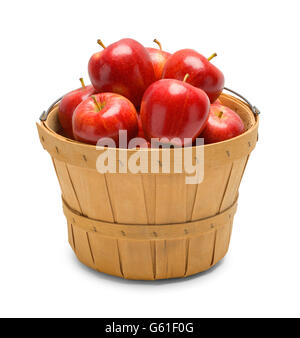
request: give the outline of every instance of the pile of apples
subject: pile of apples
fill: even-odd
[[[144,147],[150,147],[151,138],[162,140],[170,140],[174,146],[187,146],[192,145],[197,137],[203,137],[206,144],[222,141],[236,136],[244,132],[244,126],[242,120],[234,111],[222,105],[218,98],[224,87],[224,74],[209,61],[217,54],[214,54],[208,59],[192,49],[182,49],[173,54],[163,51],[159,42],[154,40],[159,45],[159,49],[145,47],[133,39],[123,39],[106,47],[98,40],[103,49],[91,56],[87,67],[92,85],[86,86],[81,78],[82,87],[65,95],[59,105],[59,120],[67,137],[90,144],[96,144],[100,138],[112,138],[118,147],[119,130],[126,130],[128,141],[138,136],[145,139]]]

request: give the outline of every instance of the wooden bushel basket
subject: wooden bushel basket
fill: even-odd
[[[237,112],[244,122],[246,132],[235,138],[222,142],[204,146],[204,178],[200,184],[186,184],[185,180],[186,174],[173,172],[167,173],[99,173],[96,169],[96,161],[101,151],[94,146],[71,140],[63,136],[58,119],[58,104],[53,105],[41,118],[41,123],[37,123],[38,132],[42,145],[51,155],[62,192],[63,208],[68,224],[68,237],[70,245],[81,262],[92,268],[105,273],[129,279],[149,280],[184,277],[209,269],[224,257],[228,249],[234,216],[237,206],[238,190],[249,156],[257,141],[258,117],[254,107],[230,95],[222,94],[220,98],[222,103]],[[129,156],[137,150],[116,149],[117,162],[121,165],[120,159],[125,151]],[[162,149],[143,149],[150,157],[156,150],[161,158]],[[193,146],[192,151],[197,151]]]

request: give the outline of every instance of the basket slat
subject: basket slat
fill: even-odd
[[[93,254],[91,250],[90,240],[89,233],[78,227],[74,224],[73,223],[74,242],[75,252],[80,261],[90,267],[94,268],[95,264]]]
[[[114,218],[116,223],[147,224],[148,222],[147,215],[147,211],[145,203],[144,192],[143,186],[142,179],[140,175],[121,174],[106,174],[107,184],[112,205],[114,212]],[[99,213],[97,218],[99,220]]]
[[[155,218],[156,198],[156,176],[152,175],[142,175],[142,180],[144,195],[146,207],[148,224],[155,224]]]
[[[186,186],[186,221],[189,222],[193,219],[193,213],[195,206],[196,198],[198,187],[198,185],[196,184],[189,184],[187,185]],[[199,217],[195,219],[198,219],[202,217]]]
[[[80,205],[83,215],[87,215],[91,218],[98,219],[100,214],[102,219],[110,222],[114,222],[113,214],[109,200],[108,192],[106,186],[105,175],[100,175],[95,171],[87,169],[83,169],[72,165],[68,165],[69,176],[73,184],[74,190],[79,201],[80,201]]]
[[[156,279],[162,279],[178,277],[182,277],[185,275],[186,265],[186,247],[187,239],[177,240],[156,240]]]
[[[156,205],[155,224],[160,224],[177,223],[186,222],[186,192],[185,175],[177,174],[179,175],[174,174],[172,175],[156,175]]]
[[[224,195],[221,203],[220,206],[219,212],[221,212],[227,209],[233,203],[236,198],[238,191],[239,185],[247,162],[248,156],[246,156],[241,159],[233,162],[231,171],[229,176],[228,181]]]
[[[212,265],[216,264],[219,260],[223,258],[227,252],[229,245],[231,233],[232,225],[232,221],[229,221],[227,224],[217,230],[216,233],[214,254],[213,258]]]
[[[211,267],[213,256],[213,252],[215,236],[215,232],[209,232],[199,236],[195,236],[190,239],[189,248],[188,265],[186,273],[187,276],[206,270]]]
[[[216,167],[209,170],[205,170],[205,177],[204,181],[200,184],[198,186],[192,218],[192,220],[200,219],[209,216],[217,214],[219,210],[225,190],[226,186],[226,182],[228,181],[231,170],[232,164],[230,161],[221,166]]]
[[[149,240],[145,241],[124,240],[120,239],[119,242],[120,256],[122,264],[123,270],[124,278],[133,279],[145,279],[150,280],[154,279],[154,273],[153,268],[154,264],[152,260],[151,244]]]
[[[71,222],[68,219],[67,223],[68,229],[68,241],[72,249],[75,251],[74,238],[73,230],[73,226]]]
[[[77,212],[82,213],[82,211],[78,198],[74,189],[74,186],[71,180],[67,165],[67,164],[54,158],[52,158],[55,169],[64,199],[68,201],[68,205],[73,209],[79,211]]]
[[[95,264],[95,268],[100,271],[104,271],[109,274],[121,277],[123,277],[123,272],[121,271],[121,267],[119,257],[119,253],[117,240],[115,239],[101,236],[96,233],[89,232],[90,241],[91,247],[93,253]]]

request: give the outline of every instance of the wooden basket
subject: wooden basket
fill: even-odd
[[[63,208],[67,220],[69,243],[80,261],[90,267],[105,273],[129,279],[149,280],[182,277],[194,274],[208,269],[218,262],[227,252],[231,234],[233,219],[236,210],[239,186],[250,154],[257,142],[258,119],[246,103],[230,95],[221,94],[221,102],[237,112],[243,121],[247,130],[244,134],[226,141],[204,146],[204,180],[199,184],[185,184],[185,173],[179,174],[172,171],[168,174],[161,173],[137,174],[130,173],[100,174],[96,169],[96,160],[100,152],[96,147],[71,140],[63,136],[58,119],[58,105],[53,106],[46,120],[37,124],[40,140],[43,146],[51,155],[62,192]],[[124,152],[133,153],[137,150],[116,149],[119,166]],[[150,157],[155,150],[161,157],[162,149],[144,149]]]

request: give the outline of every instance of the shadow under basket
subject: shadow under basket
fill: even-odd
[[[234,215],[236,211],[239,187],[249,156],[257,141],[258,118],[246,103],[230,95],[222,94],[220,98],[222,103],[237,112],[244,122],[246,130],[242,135],[223,142],[201,146],[204,151],[204,177],[200,184],[186,184],[186,173],[175,173],[172,167],[175,160],[171,161],[171,173],[99,173],[96,169],[96,162],[99,155],[108,149],[98,149],[94,146],[71,140],[63,136],[58,119],[58,104],[53,106],[44,120],[37,124],[41,144],[50,153],[62,192],[63,208],[67,220],[69,243],[80,261],[90,267],[105,273],[129,279],[150,280],[183,277],[198,273],[208,269],[217,263],[227,252],[230,240]],[[118,167],[123,166],[124,152],[129,156],[137,151],[132,149],[115,149]],[[148,157],[156,155],[161,159],[164,149],[144,149]],[[194,157],[198,154],[197,147],[190,147]]]

